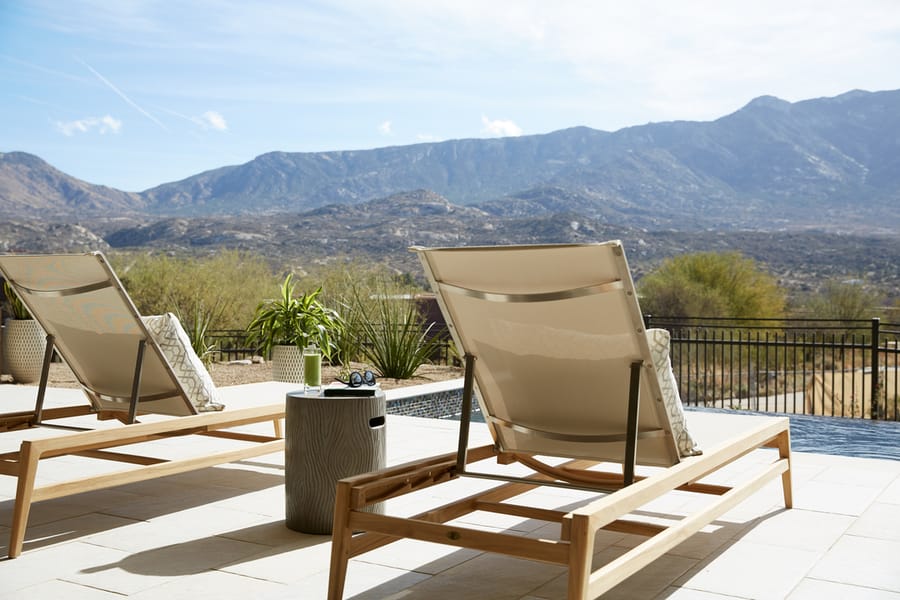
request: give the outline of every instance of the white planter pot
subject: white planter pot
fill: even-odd
[[[23,320],[11,319],[6,321],[2,338],[2,353],[8,373],[19,383],[31,383],[39,380],[46,346],[46,335],[36,320]]]
[[[301,349],[295,346],[283,346],[279,345],[272,348],[272,372],[273,380],[285,382],[303,383],[303,359]]]

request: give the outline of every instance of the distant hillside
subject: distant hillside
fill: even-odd
[[[409,245],[446,246],[527,243],[574,243],[623,239],[633,274],[638,277],[659,265],[666,258],[689,252],[737,250],[754,259],[779,278],[784,286],[798,293],[815,289],[831,278],[864,278],[888,291],[900,289],[900,241],[894,236],[835,235],[819,231],[795,232],[650,231],[605,223],[573,212],[557,212],[528,217],[492,215],[477,208],[454,205],[435,193],[421,190],[354,205],[332,205],[297,214],[264,215],[253,219],[238,216],[226,217],[167,218],[144,225],[124,227],[109,224],[104,239],[115,249],[152,249],[190,253],[204,253],[223,247],[255,252],[278,264],[305,266],[354,259],[385,264],[399,272],[420,273],[420,265],[408,249]]]
[[[112,188],[90,184],[62,173],[38,157],[22,152],[0,153],[0,215],[23,218],[36,217],[44,219],[82,216],[86,214],[135,213],[143,210],[144,202],[139,195],[120,191]]]
[[[616,225],[687,230],[721,229],[798,230],[813,228],[844,232],[897,232],[900,223],[900,109],[900,91],[871,92],[855,91],[838,96],[791,103],[771,97],[757,98],[738,111],[711,122],[665,122],[627,128],[612,133],[577,127],[547,134],[498,139],[471,139],[366,150],[311,153],[269,152],[243,165],[227,166],[134,194],[92,185],[64,175],[35,156],[14,152],[0,155],[0,213],[11,217],[138,216],[158,218],[250,214],[298,213],[333,204],[359,204],[411,190],[431,190],[459,206],[475,206],[495,216],[537,217],[563,211]]]

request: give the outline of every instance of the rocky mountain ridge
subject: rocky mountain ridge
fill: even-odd
[[[114,214],[149,218],[298,213],[333,204],[359,204],[411,190],[427,189],[443,196],[456,206],[475,206],[494,214],[533,216],[571,210],[590,218],[642,228],[765,230],[816,228],[847,232],[876,231],[887,233],[900,229],[900,217],[894,207],[900,199],[900,90],[871,93],[856,91],[833,97],[791,103],[771,97],[759,97],[734,113],[710,122],[673,121],[626,128],[612,133],[580,126],[547,134],[495,139],[468,139],[366,150],[307,153],[270,152],[242,165],[223,167],[134,194],[92,185],[66,176],[34,156],[16,152],[0,154],[0,211],[11,217],[41,216],[60,219]]]

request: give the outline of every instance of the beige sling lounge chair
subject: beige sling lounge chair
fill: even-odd
[[[621,242],[604,244],[417,249],[466,368],[458,451],[342,480],[337,486],[329,592],[330,600],[341,599],[349,559],[404,537],[543,561],[568,566],[568,598],[595,598],[641,569],[780,475],[785,505],[791,507],[789,427],[787,418],[693,412],[684,417],[668,358],[668,333],[645,330]],[[505,484],[407,518],[365,511],[374,504],[462,476],[503,480]],[[473,511],[487,511],[560,523],[559,539],[537,539],[472,528],[450,522]],[[634,510],[675,489],[714,496],[701,509],[668,527],[640,522]],[[598,491],[598,498],[572,511],[555,511],[507,502],[541,484]],[[594,536],[601,529],[640,534],[648,539],[617,559],[592,571]],[[699,481],[747,453],[766,447],[758,471],[730,487]],[[475,395],[495,444],[468,449],[470,410]],[[476,470],[473,463],[492,458],[502,465],[518,463],[531,469],[531,476],[505,476],[498,466]]]
[[[34,410],[0,415],[0,436],[22,438],[18,450],[0,454],[0,474],[18,477],[8,553],[11,559],[21,554],[31,503],[38,501],[154,478],[281,451],[284,446],[279,422],[284,416],[284,403],[224,410],[214,385],[173,315],[141,318],[102,253],[69,255],[0,255],[0,270],[47,334],[48,343]],[[228,449],[193,457],[163,459],[111,450],[127,445],[194,434],[231,439]],[[37,485],[39,461],[69,455],[128,463],[130,468]],[[54,348],[72,370],[90,402],[79,405],[44,408],[49,368]],[[104,422],[113,419],[123,422],[85,430],[82,423],[73,428],[73,418],[93,413]],[[266,436],[231,430],[238,426],[273,421],[274,435]],[[142,415],[167,415],[179,418],[152,418],[151,422],[135,423]]]

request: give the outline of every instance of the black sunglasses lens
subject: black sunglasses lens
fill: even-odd
[[[349,377],[349,387],[358,387],[362,385],[363,379],[362,375],[358,372],[352,372]]]
[[[363,375],[364,380],[366,385],[373,386],[376,384],[376,377],[372,371],[367,370]]]

